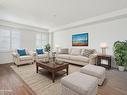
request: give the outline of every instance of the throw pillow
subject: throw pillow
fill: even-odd
[[[89,57],[93,52],[93,50],[88,49],[84,49],[81,54],[82,56]]]
[[[62,49],[61,48],[59,53],[62,54],[68,54],[69,50],[66,48]]]
[[[39,49],[36,49],[37,54],[39,55],[40,54],[44,54],[43,49],[41,48],[37,48]]]
[[[81,51],[81,49],[76,48],[72,48],[71,51],[71,53],[69,54],[74,55],[80,55]]]
[[[25,49],[17,49],[18,54],[21,56],[26,56],[27,55]]]

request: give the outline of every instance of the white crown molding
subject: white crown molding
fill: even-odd
[[[63,26],[53,29],[52,28],[52,32],[56,32],[62,30],[64,30],[77,27],[91,25],[93,24],[105,22],[115,20],[123,18],[127,18],[127,8],[125,9],[124,9],[116,11],[102,15],[90,18],[79,21],[69,24],[67,24]]]
[[[42,28],[28,25],[18,23],[14,22],[1,19],[0,20],[0,26],[6,26],[16,28],[22,29],[33,30],[41,32],[48,32],[50,30],[48,29]]]

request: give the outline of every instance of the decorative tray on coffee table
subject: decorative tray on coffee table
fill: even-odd
[[[55,63],[56,64],[60,64],[58,65],[65,64],[63,63],[65,62],[61,61],[56,60]]]

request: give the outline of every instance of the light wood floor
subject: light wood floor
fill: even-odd
[[[14,71],[10,68],[10,64],[5,64],[7,65],[0,65],[0,95],[36,95],[32,90]],[[103,86],[100,86],[98,91],[99,95],[127,95],[127,72],[120,72],[116,70],[108,70],[106,73],[106,78],[107,78],[104,83]],[[4,92],[2,91],[5,90]]]

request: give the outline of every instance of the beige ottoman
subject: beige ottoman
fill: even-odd
[[[103,67],[93,65],[89,64],[85,66],[80,69],[80,72],[86,74],[93,76],[98,78],[98,85],[102,85],[103,82],[105,78],[105,68]]]
[[[69,75],[65,77],[61,80],[62,91],[62,95],[96,95],[97,93],[98,85],[98,81],[96,77],[91,76],[84,74],[83,74],[79,72],[75,72],[75,73]]]

